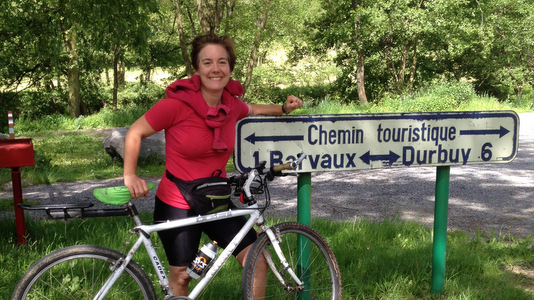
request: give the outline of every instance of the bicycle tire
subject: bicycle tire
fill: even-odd
[[[252,246],[246,261],[242,281],[242,299],[329,299],[336,300],[341,299],[341,278],[339,268],[333,252],[327,243],[315,230],[308,226],[298,223],[290,222],[276,225],[271,228],[275,233],[279,231],[280,247],[291,267],[297,274],[300,280],[307,282],[304,289],[300,291],[296,290],[295,284],[288,273],[284,272],[267,235],[263,232]],[[254,286],[260,284],[254,282],[254,276],[258,264],[263,257],[264,250],[272,254],[273,261],[286,282],[286,286],[282,285],[270,270],[267,273],[267,281],[264,298],[255,298],[253,294]],[[301,245],[306,245],[309,250],[308,263],[303,262],[299,263],[302,258],[297,254],[300,253],[297,240],[302,237]]]
[[[124,255],[114,250],[94,245],[77,245],[58,250],[44,257],[29,268],[17,285],[12,298],[16,300],[23,299],[93,299],[109,276],[111,265]],[[115,283],[105,299],[156,299],[154,288],[150,280],[144,271],[137,263],[130,261],[125,270]]]

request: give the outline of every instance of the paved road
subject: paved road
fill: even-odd
[[[526,235],[534,233],[534,132],[534,113],[520,114],[520,137],[518,155],[511,163],[451,167],[449,209],[449,229],[457,229],[473,233],[478,229],[491,233],[500,234]],[[312,216],[346,220],[365,219],[376,221],[387,219],[414,220],[433,227],[436,167],[414,167],[343,172],[313,173],[312,178]],[[82,201],[97,201],[92,198],[91,189],[98,187],[122,185],[122,179],[110,179],[41,186],[34,186],[23,189],[24,198],[43,203],[60,203]],[[272,204],[271,213],[280,216],[295,217],[297,212],[296,197],[296,177],[285,177],[271,183]],[[141,209],[150,211],[154,208],[151,198],[135,202]],[[0,198],[12,198],[12,192],[8,190],[0,192]],[[149,178],[150,181],[157,183],[158,178]],[[0,215],[9,216],[13,213],[5,212]]]

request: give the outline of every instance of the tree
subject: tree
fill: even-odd
[[[102,4],[92,4],[91,25],[87,30],[91,33],[90,38],[93,47],[103,52],[112,54],[113,80],[113,89],[112,104],[113,110],[116,110],[118,105],[118,92],[119,86],[122,81],[125,57],[125,53],[129,50],[146,55],[147,51],[150,32],[149,22],[150,18],[150,14],[157,11],[157,3],[153,1],[135,0],[130,1],[113,1]]]
[[[53,16],[58,9],[43,2],[37,4],[30,0],[22,0],[15,3],[11,1],[0,1],[0,38],[2,45],[0,49],[0,84],[3,93],[12,92],[17,93],[26,89],[39,88],[50,81],[60,73],[65,61],[62,48],[63,42],[58,22]]]
[[[174,0],[175,18],[177,26],[176,30],[177,30],[179,38],[181,52],[185,67],[187,76],[192,76],[194,73],[191,60],[190,61],[189,55],[187,49],[187,44],[182,16],[182,12],[183,10],[182,5],[183,1]]]
[[[506,89],[513,87],[513,94],[520,95],[525,85],[532,81],[531,69],[533,26],[532,0],[493,0],[487,1],[467,0],[459,1],[437,0],[433,1],[419,0],[385,0],[369,1],[323,1],[324,14],[311,24],[314,29],[310,40],[317,53],[330,49],[336,51],[336,64],[344,71],[337,83],[341,94],[351,96],[356,85],[359,101],[365,103],[360,87],[365,86],[368,95],[376,99],[387,93],[401,94],[412,91],[415,86],[443,79],[468,80],[475,82],[478,90],[497,96],[502,99],[506,98]]]
[[[270,7],[270,0],[254,1],[239,4],[234,0],[219,1],[209,0],[194,0],[194,6],[186,0],[173,0],[176,15],[175,17],[182,56],[185,66],[186,73],[192,76],[193,70],[188,55],[187,46],[197,34],[223,34],[233,37],[238,40],[236,44],[236,54],[238,57],[238,65],[234,72],[234,76],[240,77],[243,72],[241,71],[242,61],[246,61],[244,76],[244,88],[246,89],[250,83],[258,51],[264,39],[262,34],[267,25]],[[234,13],[235,9],[244,12],[237,18]],[[187,15],[189,22],[184,22],[184,15]],[[196,32],[197,27],[201,27],[201,33]],[[192,18],[192,14],[198,16],[197,19]],[[192,13],[192,10],[196,10],[196,14]],[[247,48],[246,53],[242,50]]]
[[[468,74],[476,77],[478,90],[488,91],[502,99],[513,97],[521,97],[526,86],[533,87],[534,77],[531,60],[534,53],[534,14],[531,8],[534,1],[514,0],[496,0],[484,2],[477,2],[477,12],[478,27],[484,35],[480,40],[487,41],[487,36],[492,37],[489,42],[480,42],[484,52],[487,56],[484,63],[476,66],[474,74],[465,69]],[[476,61],[482,62],[482,59]]]
[[[85,112],[80,92],[81,88],[80,77],[82,73],[91,73],[95,70],[81,69],[81,66],[87,67],[92,65],[86,62],[93,60],[95,55],[106,53],[113,53],[114,71],[114,87],[113,108],[117,106],[118,66],[124,57],[124,52],[128,47],[139,49],[145,48],[148,35],[148,16],[156,7],[153,1],[92,2],[77,0],[66,1],[54,0],[45,0],[36,2],[31,0],[3,1],[0,7],[3,13],[1,34],[5,44],[0,54],[2,60],[1,85],[17,91],[23,82],[28,81],[27,88],[33,87],[38,88],[45,82],[51,82],[50,76],[57,76],[58,88],[63,76],[66,80],[68,89],[67,103],[69,115],[76,117]],[[103,68],[99,65],[98,70]]]
[[[256,25],[258,29],[255,34],[251,49],[249,58],[247,63],[245,67],[246,77],[245,81],[243,85],[244,89],[244,95],[247,89],[250,84],[253,73],[254,66],[257,56],[258,49],[262,40],[262,34],[266,27],[267,22],[269,14],[269,8],[270,0],[265,0],[264,4],[264,8],[263,15],[258,18],[256,22]]]
[[[324,13],[315,21],[310,25],[315,29],[311,38],[313,44],[316,52],[326,52],[330,49],[334,49],[337,53],[335,61],[338,66],[343,70],[343,76],[337,80],[349,95],[353,93],[353,86],[356,85],[356,95],[361,103],[368,103],[367,96],[365,90],[365,71],[366,53],[367,49],[372,48],[372,36],[374,36],[376,30],[369,21],[370,17],[369,12],[366,8],[369,4],[364,1],[325,1],[323,7]]]

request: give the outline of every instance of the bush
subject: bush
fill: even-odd
[[[112,99],[112,88],[107,86],[103,86],[100,82],[91,78],[86,79],[81,87],[81,91],[80,92],[82,101],[83,101],[87,109],[87,115],[92,114],[98,112],[104,105],[108,100],[108,99]]]
[[[136,83],[126,83],[119,91],[118,95],[120,108],[124,108],[133,105],[144,108],[148,109],[158,101],[164,97],[165,97],[165,89],[156,84],[151,82],[145,83]]]
[[[456,110],[462,104],[469,102],[472,98],[476,97],[476,93],[471,83],[465,82],[439,82],[426,87],[424,87],[412,95],[407,96],[387,97],[383,100],[383,104],[388,110],[400,112],[412,112],[435,111],[449,111]]]
[[[26,118],[37,119],[47,115],[66,113],[68,105],[67,104],[67,91],[66,91],[56,89],[45,92],[39,91],[33,91],[27,90],[22,92],[18,95],[20,104],[17,108],[20,115]]]

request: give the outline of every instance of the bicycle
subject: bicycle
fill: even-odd
[[[323,238],[311,227],[295,222],[282,223],[269,227],[265,225],[263,213],[270,203],[270,194],[266,183],[283,174],[282,170],[295,169],[305,157],[303,153],[299,158],[289,163],[268,168],[263,163],[247,172],[230,178],[235,190],[235,195],[240,195],[242,202],[247,206],[210,214],[150,225],[142,224],[136,208],[128,194],[116,204],[125,203],[125,208],[119,209],[132,217],[136,226],[131,230],[139,236],[137,240],[125,255],[115,250],[93,245],[77,245],[58,250],[44,257],[30,267],[19,282],[13,294],[14,299],[157,299],[156,291],[151,281],[145,272],[132,258],[142,244],[151,259],[152,265],[157,275],[164,299],[196,299],[225,263],[246,233],[254,226],[258,227],[258,239],[253,245],[246,260],[242,278],[242,299],[253,299],[254,275],[258,264],[266,260],[269,267],[265,289],[266,299],[341,299],[341,281],[339,268],[332,250]],[[166,273],[150,239],[150,234],[158,231],[200,223],[247,215],[249,219],[232,241],[212,263],[211,267],[200,280],[187,297],[173,295]],[[265,193],[266,205],[261,208],[253,195]],[[86,216],[95,214],[82,209],[76,215]],[[110,215],[119,215],[116,210],[110,210]],[[106,188],[99,190],[105,192],[114,188]],[[98,216],[107,215],[102,210]],[[66,215],[70,210],[63,208]]]

